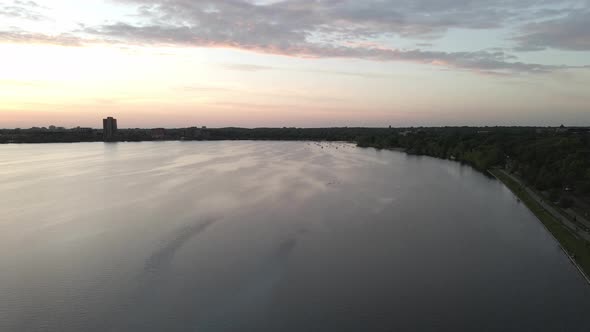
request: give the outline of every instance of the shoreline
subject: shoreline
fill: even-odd
[[[576,235],[572,234],[568,228],[555,219],[555,217],[545,210],[539,210],[539,206],[530,206],[533,204],[538,205],[538,203],[525,191],[516,190],[515,184],[503,178],[505,175],[495,173],[493,169],[489,169],[487,172],[507,187],[527,208],[530,212],[534,214],[544,228],[555,240],[559,247],[574,266],[589,286],[590,284],[590,278],[588,275],[590,269],[590,265],[586,264],[583,261],[579,262],[575,259],[577,258],[581,260],[590,258],[590,250],[587,249],[589,247],[585,244],[586,248],[585,252],[580,253],[578,257],[572,256],[570,253],[572,245],[571,241],[586,242],[584,239],[578,239]],[[565,233],[556,231],[556,224],[568,233]],[[567,249],[569,245],[570,250]]]
[[[270,139],[262,138],[258,139],[254,138],[246,138],[244,139],[210,139],[194,140],[172,139],[137,140],[128,140],[106,141],[101,140],[83,141],[55,141],[33,142],[26,142],[22,141],[16,142],[0,142],[0,146],[7,145],[38,145],[49,144],[47,145],[56,144],[77,144],[84,143],[82,144],[97,143],[111,144],[124,143],[147,143],[178,142],[239,142],[243,141],[258,142],[260,141],[265,142],[306,142],[329,143],[341,143],[354,144],[358,147],[357,141],[347,140],[310,139]],[[405,152],[406,148],[383,148],[385,149],[394,151]]]
[[[524,203],[528,210],[532,213],[555,240],[561,249],[565,254],[584,279],[589,286],[590,284],[590,242],[582,238],[561,222],[549,211],[545,210],[534,197],[531,196],[524,190],[529,188],[523,184],[519,183],[512,179],[502,171],[494,169],[480,169],[469,163],[457,160],[449,160],[469,165],[484,174],[494,178],[501,182],[518,198]],[[0,143],[0,145],[53,144],[98,143],[110,144],[117,143],[165,142],[208,142],[231,141],[265,141],[288,142],[343,143],[354,144],[360,148],[371,148],[379,150],[385,150],[413,155],[422,155],[409,153],[406,148],[398,147],[390,147],[382,148],[371,146],[361,146],[358,142],[347,140],[305,139],[264,139],[249,138],[247,139],[219,139],[185,140],[168,139],[158,140],[124,141],[107,142],[101,141],[53,142],[40,142]],[[423,155],[438,159],[443,159],[435,156]]]

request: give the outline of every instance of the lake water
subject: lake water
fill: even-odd
[[[542,225],[502,184],[458,163],[396,152],[357,148],[345,143],[279,142],[160,142],[156,143],[0,145],[0,331],[403,331],[590,331],[590,289]]]

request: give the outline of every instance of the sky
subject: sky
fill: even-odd
[[[579,1],[531,0],[105,0],[0,0],[0,128],[28,128],[33,126],[100,127],[104,116],[115,116],[122,128],[151,127],[225,126],[256,127],[392,126],[501,125],[590,125],[590,0]]]

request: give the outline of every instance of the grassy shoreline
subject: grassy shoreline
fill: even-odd
[[[526,191],[522,189],[521,185],[501,172],[492,169],[487,171],[506,185],[529,209],[542,223],[558,242],[563,250],[564,250],[575,265],[585,273],[584,277],[588,283],[588,275],[590,275],[590,243],[578,237],[574,234],[557,220],[548,212],[539,205]]]

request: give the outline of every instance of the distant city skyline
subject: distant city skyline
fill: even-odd
[[[559,126],[590,125],[590,0],[543,1],[463,0],[380,1],[240,0],[193,1],[175,0],[87,0],[83,6],[72,0],[8,0],[0,5],[0,128],[44,126],[101,128],[100,119],[114,115],[124,128],[185,127],[205,125],[211,127],[263,127],[404,126],[487,125]]]

